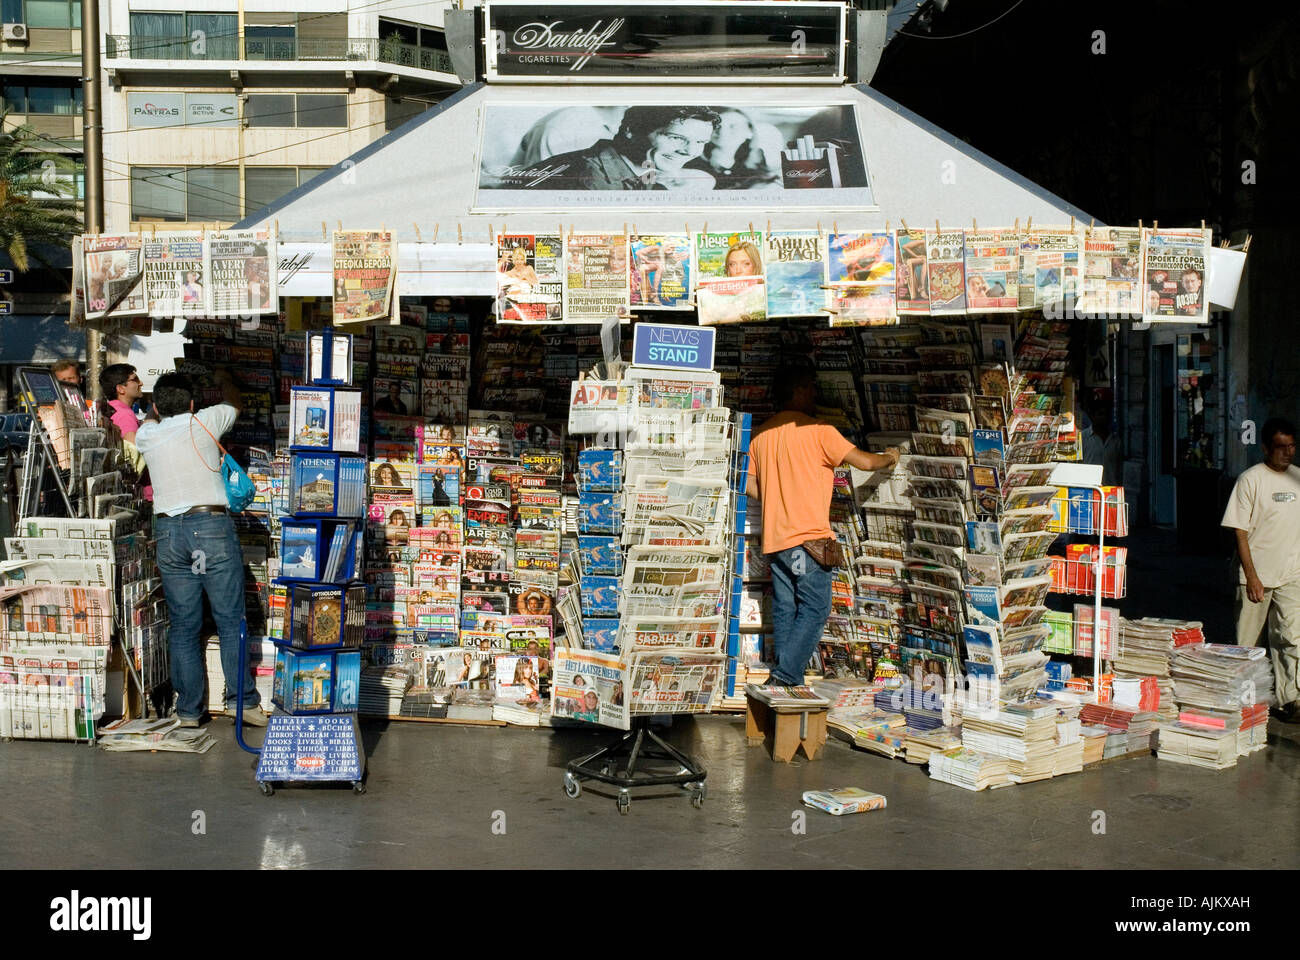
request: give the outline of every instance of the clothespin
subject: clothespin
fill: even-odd
[[[381,230],[382,234],[387,232],[386,223],[382,222],[381,223]]]
[[[462,226],[458,220],[457,225],[457,239],[458,245],[463,243],[463,239]]]
[[[151,239],[156,239],[156,224],[151,224]]]
[[[703,226],[703,233],[707,234],[708,232],[708,225],[707,220],[705,220]]]
[[[341,219],[340,218],[337,222],[337,228],[339,232],[343,232],[343,227]]]
[[[823,232],[821,223],[818,220],[817,225],[817,231],[820,236]]]
[[[438,240],[438,236],[440,231],[440,224],[437,222],[435,222],[435,231],[432,242],[436,244]]]
[[[1202,217],[1201,222],[1201,229],[1203,232],[1206,228],[1206,223],[1204,219]]]
[[[563,223],[561,222],[559,225],[559,235],[562,241],[562,243],[566,236]],[[572,233],[572,231],[569,232]]]
[[[1069,229],[1072,234],[1075,228],[1075,216],[1071,215],[1070,223],[1070,227]]]
[[[911,232],[906,223],[905,219],[900,218],[900,222],[902,226],[904,232],[910,234]]]
[[[885,226],[885,232],[888,233],[890,232],[890,222],[887,218]]]
[[[1089,233],[1091,233],[1095,227],[1095,218],[1091,218],[1089,228]]]
[[[748,224],[749,232],[751,234],[754,232],[753,227],[752,221],[751,220]]]
[[[575,231],[575,226],[572,222],[569,227],[569,231],[570,235],[574,233]]]
[[[277,218],[274,222],[274,227],[275,235],[278,239],[280,231],[279,226],[279,222]]]
[[[1139,230],[1143,230],[1144,229],[1143,220],[1139,218]]]
[[[422,236],[418,224],[413,222],[412,225],[417,238],[417,242],[423,243]]]
[[[837,221],[833,221],[833,231],[836,235],[837,234],[839,233]]]
[[[973,232],[978,232],[978,227],[977,223],[976,218],[972,217],[972,224]]]
[[[1027,221],[1026,232],[1032,232],[1032,216],[1030,216]]]
[[[322,220],[322,240],[328,240],[328,235],[327,224],[325,220]]]
[[[635,222],[633,222],[632,227],[632,233],[635,235],[639,235]]]
[[[936,233],[940,233],[941,231],[939,218],[936,218],[935,225],[935,229]]]
[[[1019,233],[1020,219],[1016,217],[1015,223],[1013,228],[1016,233]]]
[[[771,232],[771,223],[769,218],[766,224],[766,235],[770,236]]]

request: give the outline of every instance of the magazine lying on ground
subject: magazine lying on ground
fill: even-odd
[[[887,802],[885,795],[873,793],[862,788],[836,788],[819,791],[807,791],[802,794],[802,799],[805,806],[816,808],[835,816],[863,812],[886,808]]]

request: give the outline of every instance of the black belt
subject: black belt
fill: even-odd
[[[209,505],[201,505],[192,507],[183,513],[167,515],[170,517],[178,517],[196,514],[224,514],[229,512],[227,506]]]

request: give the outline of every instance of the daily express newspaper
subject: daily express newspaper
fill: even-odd
[[[1019,305],[1019,261],[1020,241],[1019,234],[1011,230],[980,230],[965,232],[965,280],[967,299],[967,310],[973,312],[1015,312]]]
[[[277,276],[278,258],[273,233],[265,230],[232,230],[209,234],[207,240],[207,274],[210,314],[214,316],[277,313],[279,308]]]
[[[1066,230],[1039,230],[1023,234],[1020,239],[1019,306],[1021,310],[1040,309],[1047,305],[1077,298],[1080,269],[1081,232]]]
[[[961,230],[939,232],[927,230],[930,300],[930,314],[935,315],[965,314],[966,308],[964,265],[964,238]]]
[[[1143,279],[1145,283],[1143,311],[1143,321],[1208,323],[1205,280],[1210,234],[1209,229],[1159,230],[1147,229],[1144,236]]]
[[[662,234],[658,235],[633,235],[630,239],[630,256],[628,267],[631,306],[668,310],[691,310],[690,293],[692,285],[691,238],[685,234]]]
[[[1109,227],[1089,230],[1084,239],[1082,287],[1076,309],[1085,316],[1134,317],[1141,315],[1144,306],[1141,296],[1142,229],[1135,227]]]
[[[517,234],[497,236],[497,294],[494,313],[498,323],[539,324],[563,322],[562,305],[564,283],[562,242],[558,235],[525,235]]]
[[[815,316],[820,317],[827,305],[826,285],[826,241],[819,231],[811,230],[773,231],[767,235],[766,258],[767,313],[769,318]]]
[[[565,323],[600,323],[620,315],[627,323],[628,286],[627,237],[622,234],[594,233],[590,234],[569,234],[565,239],[565,273],[563,318]]]
[[[333,235],[333,277],[334,283],[333,316],[335,324],[364,323],[387,317],[391,310],[395,276],[393,235],[390,231],[363,230],[359,231],[335,231]]]
[[[197,232],[174,232],[145,240],[143,246],[144,282],[147,311],[151,317],[203,316],[207,314],[207,288],[204,261],[204,238],[202,233]]]
[[[902,315],[928,314],[930,309],[928,254],[925,231],[897,230],[895,234],[896,258],[896,296],[897,312]]]
[[[767,303],[762,254],[764,243],[762,231],[730,233],[695,233],[696,300],[700,325],[712,325],[764,321],[767,316]]]
[[[87,319],[97,319],[112,314],[117,316],[140,315],[146,313],[143,278],[142,239],[138,236],[118,236],[84,235],[83,240],[84,274],[86,313]]]
[[[895,245],[892,233],[887,231],[858,231],[828,234],[828,281],[831,288],[831,326],[867,324],[885,324],[896,322],[897,314],[896,297]]]

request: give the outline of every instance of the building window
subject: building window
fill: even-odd
[[[347,94],[250,94],[245,105],[245,119],[248,127],[347,127]]]
[[[80,115],[82,108],[83,91],[80,84],[62,84],[30,83],[23,85],[4,85],[3,90],[4,109],[15,113],[29,114]]]
[[[131,218],[136,221],[204,222],[208,221],[233,222],[240,219],[239,181],[237,167],[131,167]]]
[[[142,59],[188,59],[193,60],[238,59],[237,16],[233,14],[187,13],[141,13],[131,12],[130,17],[130,57]]]
[[[5,23],[26,23],[29,27],[46,28],[79,29],[81,25],[81,0],[1,0],[0,5],[0,19]]]
[[[246,167],[245,172],[245,216],[251,215],[278,200],[291,191],[304,184],[329,168],[325,167]]]
[[[295,26],[259,26],[245,25],[245,58],[263,60],[292,60],[297,58],[296,31]]]

